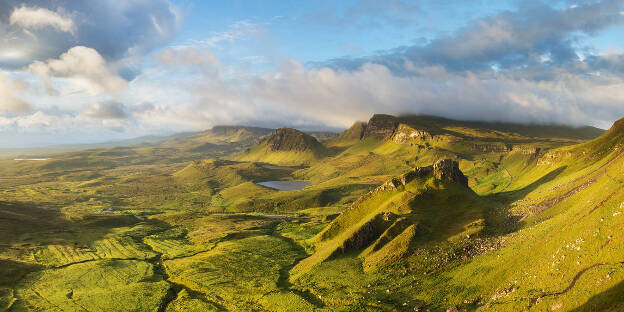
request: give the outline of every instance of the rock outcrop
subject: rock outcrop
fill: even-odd
[[[298,130],[289,128],[280,128],[275,131],[275,133],[265,140],[270,151],[306,151],[310,150],[314,151],[325,148],[319,143],[317,139]]]
[[[541,150],[541,149],[537,147],[527,146],[522,146],[516,145],[515,147],[514,145],[511,151],[512,152],[518,152],[524,155],[534,155],[538,154]]]
[[[393,190],[400,186],[403,186],[417,178],[420,178],[432,175],[438,179],[444,181],[456,183],[466,187],[468,187],[468,179],[461,171],[457,162],[450,159],[443,159],[430,166],[422,167],[417,167],[406,173],[390,180],[385,183],[378,188],[377,191]]]
[[[375,114],[368,122],[362,138],[375,137],[385,139],[391,138],[398,126],[399,122],[397,118],[393,116],[389,115],[379,114]]]
[[[457,162],[450,159],[446,159],[436,162],[433,166],[433,173],[436,178],[445,181],[456,183],[466,187],[468,187],[468,179],[461,171]]]
[[[475,151],[485,153],[506,153],[510,151],[512,149],[508,146],[503,144],[473,144],[472,149]]]
[[[392,137],[393,141],[398,144],[403,144],[413,140],[430,140],[434,137],[428,132],[423,130],[418,130],[404,124],[399,124],[394,133]]]

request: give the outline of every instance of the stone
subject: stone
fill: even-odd
[[[433,165],[433,170],[434,176],[438,179],[445,181],[457,183],[463,186],[468,187],[468,179],[461,171],[457,162],[450,159],[444,159],[440,160]]]
[[[380,114],[374,114],[367,124],[362,137],[364,139],[370,137],[375,137],[385,139],[391,138],[398,126],[398,120],[395,116]]]
[[[416,140],[424,141],[426,140],[430,140],[434,137],[428,132],[423,130],[418,130],[404,124],[400,124],[395,131],[393,137],[393,141],[398,144],[404,144],[411,141]]]

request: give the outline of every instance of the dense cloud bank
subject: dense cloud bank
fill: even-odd
[[[86,2],[65,0],[51,1],[33,1],[23,4],[8,0],[0,3],[0,39],[12,44],[0,44],[0,105],[0,131],[5,133],[105,133],[110,138],[119,133],[133,135],[205,129],[217,124],[245,124],[270,127],[291,126],[310,129],[347,127],[356,120],[366,120],[374,113],[405,114],[430,114],[459,119],[518,122],[554,123],[608,127],[614,120],[624,116],[624,53],[620,50],[596,52],[583,42],[603,31],[624,26],[624,2],[618,0],[563,2],[557,7],[542,1],[521,1],[517,8],[470,21],[455,31],[425,42],[358,58],[343,58],[312,64],[282,57],[278,68],[258,74],[220,60],[218,46],[165,46],[176,33],[179,21],[176,8],[166,1],[129,1],[117,6],[115,1]],[[333,21],[338,25],[355,22],[362,14],[374,14],[380,7],[369,1],[362,1],[362,8],[349,11],[348,19]],[[380,16],[389,21],[404,8],[416,13],[419,9],[397,0]],[[402,13],[400,24],[418,22]]]
[[[256,115],[277,123],[284,120],[297,121],[302,115],[308,120],[299,120],[300,124],[316,123],[334,127],[346,127],[355,120],[365,120],[375,112],[398,114],[422,113],[460,119],[572,124],[579,125],[589,123],[600,125],[607,123],[615,116],[624,116],[624,80],[621,76],[607,73],[599,76],[563,72],[554,80],[542,81],[517,79],[512,75],[497,73],[484,75],[467,71],[459,73],[447,71],[443,66],[416,67],[407,60],[404,69],[410,75],[398,75],[384,65],[368,63],[355,70],[336,70],[328,67],[307,69],[293,60],[276,73],[247,81],[234,87],[225,82],[212,80],[195,89],[199,100],[197,110],[215,112],[225,115],[246,108],[246,113],[232,115],[241,118],[238,122],[253,120]]]

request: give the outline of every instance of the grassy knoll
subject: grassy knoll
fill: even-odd
[[[269,140],[272,130],[242,127],[223,127],[185,137],[133,146],[54,154],[46,161],[0,161],[0,310],[21,311],[212,311],[235,310],[272,311],[430,311],[462,310],[505,311],[531,310],[587,311],[620,309],[624,272],[621,228],[624,224],[623,130],[621,121],[604,134],[599,129],[462,122],[426,116],[378,116],[365,123],[358,123],[342,134],[319,142],[315,138]],[[433,173],[398,184],[404,174],[431,165],[444,158],[454,160],[468,179],[468,186],[448,180],[447,176]],[[273,180],[305,180],[312,184],[298,191],[278,191],[255,184]],[[244,159],[252,153],[263,157]]]

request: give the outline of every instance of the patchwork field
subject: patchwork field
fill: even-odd
[[[621,120],[605,133],[599,129],[463,122],[425,116],[397,117],[376,114],[368,123],[358,123],[340,135],[324,137],[322,141],[293,129],[274,132],[262,128],[224,127],[182,138],[130,147],[99,149],[47,155],[47,161],[0,160],[0,311],[476,311],[516,311],[529,310],[592,311],[621,309],[624,277],[624,238],[620,232],[624,224],[624,127]],[[263,181],[284,181],[301,180],[311,184],[300,190],[280,191],[256,184]]]

